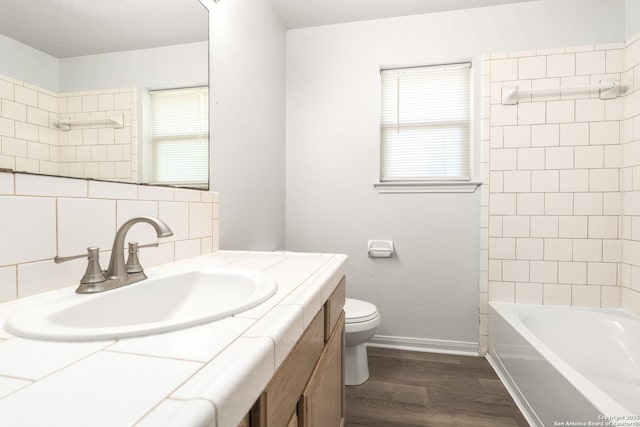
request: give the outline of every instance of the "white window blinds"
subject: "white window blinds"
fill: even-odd
[[[155,184],[164,184],[207,188],[209,175],[208,166],[208,139],[209,135],[208,86],[192,88],[150,91],[152,117],[151,132],[152,180]]]
[[[469,180],[471,155],[470,134],[470,63],[385,70],[381,70],[382,92],[381,137],[381,181],[392,181]]]

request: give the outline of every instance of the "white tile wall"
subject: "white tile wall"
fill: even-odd
[[[184,240],[189,238],[189,203],[187,202],[159,201],[159,218],[168,223],[172,223],[173,236],[168,237],[163,241],[169,241]]]
[[[184,259],[200,255],[202,246],[202,242],[198,240],[184,240],[175,242],[175,249],[174,256],[176,260]]]
[[[77,284],[79,280],[78,275],[78,271],[82,275],[86,268],[86,260],[72,260],[64,264],[57,264],[49,260],[33,262],[23,263],[16,266],[20,285],[17,289],[17,297],[20,298],[33,295],[71,285]],[[103,253],[101,258],[103,265],[108,259],[108,254]]]
[[[484,124],[481,137],[484,184],[481,189],[481,208],[489,214],[481,218],[480,289],[480,324],[486,324],[487,301],[504,301],[522,303],[620,307],[640,315],[640,63],[640,34],[625,43],[486,55],[482,58],[482,80],[491,83],[484,86],[481,117]],[[575,86],[597,83],[604,78],[623,81],[622,96],[614,100],[601,100],[597,91],[564,91],[525,98],[513,106],[501,105],[501,89],[504,84],[516,84],[524,88]],[[480,328],[481,353],[486,349],[486,328]]]
[[[66,93],[58,93],[58,110],[60,118],[101,120],[116,115],[124,115],[124,127],[117,129],[100,124],[73,127],[70,131],[59,131],[60,159],[60,170],[64,176],[90,177],[101,179],[123,181],[134,181],[137,174],[137,145],[138,141],[137,128],[137,93],[135,88]]]
[[[17,271],[15,266],[10,266],[6,267],[0,267],[0,300],[5,301],[13,299],[17,293],[16,281],[17,279]]]
[[[116,221],[116,227],[120,228],[125,222],[134,217],[143,216],[149,216],[158,217],[158,202],[154,201],[124,200],[120,200],[116,202],[117,206]],[[157,234],[152,226],[148,224],[139,224],[132,228],[127,235],[127,240],[139,242],[142,245],[158,242]]]
[[[104,199],[72,198],[57,198],[58,233],[58,253],[62,256],[68,256],[81,253],[91,246],[97,246],[103,251],[110,250],[116,230],[115,214],[116,210],[116,201]]]
[[[489,238],[496,236],[503,236],[515,237],[519,234],[526,235],[522,228],[527,227],[526,233],[528,233],[528,225],[523,224],[529,217],[518,217],[508,216],[509,222],[504,222],[502,216],[489,216],[489,204],[495,207],[495,203],[505,196],[504,194],[490,194],[489,189],[496,188],[503,192],[504,173],[489,168],[489,160],[493,165],[496,159],[495,155],[504,145],[504,130],[501,126],[494,132],[490,132],[489,119],[494,112],[498,111],[498,104],[491,104],[493,97],[498,94],[492,89],[494,85],[488,83],[483,85],[482,102],[483,107],[480,112],[482,125],[480,139],[481,167],[484,183],[479,189],[482,215],[480,220],[481,240],[479,255],[480,272],[479,277],[479,322],[482,326],[487,324],[489,282],[490,280],[494,289],[499,282],[502,274],[501,261],[497,260],[489,260]],[[492,63],[490,55],[483,55],[481,59],[481,80],[485,82],[491,82],[491,69]],[[479,350],[481,354],[486,352],[488,342],[486,333],[482,327],[479,336]],[[495,275],[499,277],[489,276],[489,270]],[[499,264],[492,267],[491,264]],[[512,167],[508,169],[516,169]]]
[[[136,88],[67,93],[56,93],[21,82],[4,76],[0,76],[0,168],[55,175],[109,179],[128,182],[134,181],[137,174],[136,146],[138,142],[136,113],[137,109]],[[60,118],[100,120],[116,114],[123,114],[125,122],[122,129],[109,128],[102,124],[75,126],[69,131],[64,131],[55,126],[55,121]]]
[[[623,67],[622,67],[625,85],[624,89],[624,119],[621,126],[624,134],[623,143],[623,152],[624,162],[621,175],[626,178],[623,179],[624,209],[621,222],[623,229],[619,234],[622,239],[622,271],[620,299],[620,303],[623,308],[640,316],[640,252],[640,193],[640,156],[638,150],[640,143],[640,54],[640,33],[626,42]],[[612,274],[609,272],[597,271],[601,274]],[[598,276],[597,279],[605,279]]]
[[[212,203],[189,203],[189,212],[190,224],[189,237],[194,238],[210,236],[212,232],[212,224],[210,220],[213,214],[212,209]]]
[[[58,174],[57,161],[57,135],[52,126],[57,114],[57,103],[50,101],[56,97],[55,93],[28,85],[23,82],[0,75],[0,168],[17,169],[32,172]]]
[[[51,258],[55,257],[56,247],[55,233],[56,229],[56,215],[55,208],[56,202],[54,198],[24,197],[0,196],[0,234],[2,238],[2,245],[0,245],[0,266],[4,266]]]
[[[0,302],[76,284],[86,268],[83,260],[72,261],[66,264],[54,264],[53,259],[56,255],[67,256],[84,253],[89,246],[100,246],[103,269],[108,264],[111,247],[117,227],[132,217],[140,215],[160,216],[174,231],[175,235],[166,239],[160,239],[160,247],[142,249],[140,257],[144,267],[215,251],[218,247],[218,194],[193,190],[175,189],[44,176],[15,173],[0,172],[0,233],[3,237],[0,247]],[[150,243],[158,240],[152,227],[145,224],[136,224],[127,236],[128,241],[137,240],[141,243]]]

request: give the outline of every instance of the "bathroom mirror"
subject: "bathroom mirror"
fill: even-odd
[[[198,0],[0,0],[0,169],[32,173],[124,182],[144,183],[208,189],[209,139],[208,102],[208,9]]]

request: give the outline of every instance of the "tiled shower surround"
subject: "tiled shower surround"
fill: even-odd
[[[0,168],[56,175],[59,173],[57,148],[58,142],[58,130],[51,125],[57,120],[58,102],[56,93],[0,75]]]
[[[88,246],[99,246],[103,270],[108,265],[112,244],[117,228],[129,219],[137,216],[150,215],[165,221],[174,233],[172,237],[158,239],[152,227],[147,224],[136,224],[126,236],[126,241],[138,241],[141,245],[158,242],[158,247],[141,248],[140,253],[141,264],[146,267],[217,251],[218,245],[218,193],[203,191],[43,176],[0,171],[0,302],[6,301],[76,284],[86,269],[86,258],[59,264],[52,262],[56,254],[63,257],[85,253]]]
[[[621,307],[640,315],[640,221],[640,175],[640,36],[623,43],[491,54],[483,58],[482,138],[483,156],[482,216],[481,221],[480,350],[486,352],[487,326],[487,301],[603,307]],[[536,94],[519,100],[518,105],[503,105],[501,101],[502,85],[514,85],[527,89],[583,86],[598,83],[603,79],[622,82],[621,96],[615,99],[600,100],[599,90]]]
[[[137,174],[137,94],[134,88],[64,93],[57,93],[0,75],[0,168],[36,173],[133,182]],[[96,124],[84,125],[74,125],[68,130],[63,130],[55,125],[57,119],[92,120]],[[124,127],[117,129],[106,125],[101,121],[115,115],[123,115]]]
[[[79,120],[91,120],[97,123],[89,126],[74,126],[68,131],[59,130],[58,135],[59,154],[58,161],[61,176],[88,177],[125,182],[135,182],[137,174],[137,145],[138,139],[137,128],[137,92],[135,88],[67,93],[58,94],[58,117]],[[121,128],[106,126],[99,121],[121,114],[124,120]]]
[[[640,314],[640,33],[627,42],[625,53],[625,70],[623,74],[623,83],[626,88],[626,94],[624,102],[623,141],[622,181],[623,189],[622,244],[622,261],[620,278],[621,292],[621,306],[627,310],[636,314]]]

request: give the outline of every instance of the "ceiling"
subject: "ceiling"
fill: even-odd
[[[278,12],[285,27],[289,29],[384,18],[473,8],[529,1],[534,0],[270,0]]]
[[[208,40],[208,12],[199,0],[0,0],[0,33],[58,58],[155,47]],[[437,12],[481,7],[534,0],[271,0],[287,29]]]
[[[208,40],[208,11],[198,0],[0,0],[0,33],[58,58],[155,47]]]

